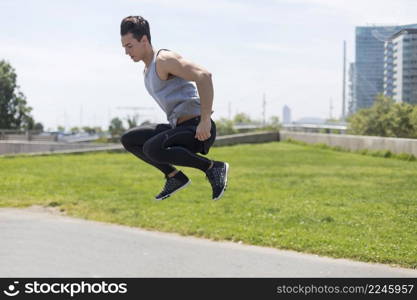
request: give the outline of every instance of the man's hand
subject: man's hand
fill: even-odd
[[[205,120],[201,119],[197,127],[195,137],[196,138],[201,141],[203,141],[209,139],[211,135],[210,130],[211,132],[211,120],[209,119]]]

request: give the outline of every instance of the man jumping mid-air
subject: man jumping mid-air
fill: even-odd
[[[149,22],[140,16],[130,16],[123,19],[121,25],[121,41],[126,53],[135,62],[143,61],[145,65],[144,72],[144,78],[146,89],[166,114],[169,124],[156,124],[144,125],[128,130],[120,139],[125,149],[147,163],[155,167],[165,174],[166,182],[164,188],[155,198],[161,200],[186,187],[190,182],[189,178],[182,172],[176,169],[173,165],[190,167],[199,169],[205,173],[212,187],[212,199],[217,200],[222,196],[226,188],[229,165],[225,162],[211,160],[196,153],[207,155],[216,137],[216,123],[211,119],[213,98],[213,88],[211,74],[203,68],[183,58],[175,52],[165,49],[156,50],[152,48]]]

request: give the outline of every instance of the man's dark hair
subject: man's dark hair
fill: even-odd
[[[124,18],[121,23],[121,34],[122,36],[128,34],[128,33],[132,33],[133,37],[139,41],[145,35],[146,35],[149,42],[151,45],[151,40],[150,29],[148,21],[143,18],[144,17],[138,16],[129,16],[125,18]]]

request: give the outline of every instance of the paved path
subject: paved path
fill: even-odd
[[[129,227],[82,220],[29,209],[2,208],[0,212],[0,277],[417,277],[417,270],[395,268],[378,264],[369,264],[340,259],[334,259],[261,247],[241,245],[228,242],[214,242],[208,240],[143,230]]]

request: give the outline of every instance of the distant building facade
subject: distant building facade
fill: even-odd
[[[389,80],[393,75],[393,70],[388,67],[390,51],[394,51],[392,42],[389,41],[394,34],[402,29],[409,28],[417,28],[417,24],[409,24],[411,25],[391,26],[361,26],[355,28],[355,64],[350,68],[353,73],[350,79],[352,98],[350,105],[353,113],[360,109],[372,106],[377,94],[383,94],[386,89],[387,93],[393,93]],[[385,76],[387,81],[384,86],[384,80]]]
[[[286,105],[284,105],[283,110],[283,124],[290,124],[292,120],[291,119],[291,109]]]
[[[354,90],[355,84],[355,76],[354,78],[355,70],[355,63],[351,63],[349,64],[348,73],[348,99],[348,116],[352,115],[356,110],[355,103],[356,105],[355,98],[355,88]]]
[[[392,97],[397,102],[405,102],[413,104],[417,104],[417,29],[411,28],[401,30],[392,36],[385,44],[385,55],[386,53],[384,69],[384,94]]]

